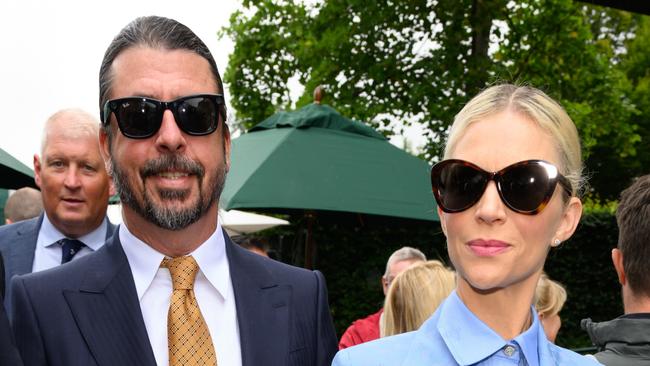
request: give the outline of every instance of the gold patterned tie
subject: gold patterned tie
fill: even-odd
[[[198,306],[193,287],[194,281],[199,268],[193,257],[188,256],[173,258],[167,258],[163,259],[161,266],[170,269],[173,285],[173,291],[168,316],[168,332],[169,366],[192,366],[217,365],[216,355],[208,328]]]

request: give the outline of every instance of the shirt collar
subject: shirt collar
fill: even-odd
[[[227,299],[227,294],[232,292],[227,290],[231,287],[229,266],[225,249],[225,242],[220,223],[218,223],[215,231],[207,241],[193,251],[191,254],[196,261],[200,269],[212,286],[216,289],[223,299]]]
[[[543,336],[544,343],[548,342],[545,334],[538,319],[537,313],[531,305],[531,310],[533,321],[532,325],[523,333],[516,337],[514,340],[521,348],[522,352],[526,359],[527,364],[530,366],[539,366],[539,357],[538,346],[540,347],[543,345],[538,343]]]
[[[470,365],[487,358],[504,347],[509,343],[500,336],[474,315],[466,306],[454,291],[441,306],[438,330],[453,357],[460,365]],[[538,333],[541,329],[535,312],[531,305],[531,311],[533,315],[533,323],[528,330],[516,337],[513,341],[518,344],[530,366],[538,366]],[[472,347],[467,345],[477,345]]]
[[[55,244],[60,240],[67,237],[53,225],[46,214],[44,214],[43,221],[39,230],[39,233],[37,241],[37,245],[44,247],[49,247]],[[105,243],[107,226],[108,226],[106,216],[97,228],[90,232],[80,237],[76,238],[85,244],[89,248],[94,251],[100,248]]]
[[[133,235],[123,223],[119,228],[119,238],[131,269],[134,280],[139,301],[150,286],[156,274],[165,255],[159,252]],[[230,280],[230,273],[225,248],[225,242],[220,223],[217,223],[216,230],[209,238],[190,254],[195,258],[200,270],[210,283],[225,300]]]

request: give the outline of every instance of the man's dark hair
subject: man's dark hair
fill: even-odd
[[[100,68],[99,79],[100,98],[99,99],[100,115],[103,115],[103,107],[109,99],[113,80],[112,65],[117,56],[126,49],[137,46],[144,46],[155,49],[178,50],[185,50],[193,52],[207,60],[216,83],[218,92],[224,93],[223,84],[215,61],[207,46],[191,29],[175,20],[157,16],[138,17],[121,30],[111,43],[106,51]],[[223,127],[224,136],[229,132],[224,120]],[[108,125],[102,125],[106,132],[110,137],[110,129]]]
[[[264,239],[252,236],[240,235],[236,235],[231,238],[232,241],[246,249],[256,248],[266,252],[269,250],[269,246]]]
[[[619,231],[618,247],[623,255],[623,263],[624,271],[632,291],[636,294],[650,297],[650,179],[650,175],[646,175],[639,178],[629,187],[622,192],[616,214]]]

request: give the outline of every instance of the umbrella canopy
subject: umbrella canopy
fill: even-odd
[[[226,230],[230,236],[252,233],[260,231],[280,225],[288,225],[289,221],[269,216],[236,210],[224,211],[220,209],[219,215],[222,225]]]
[[[230,236],[252,233],[280,225],[289,225],[288,221],[268,216],[235,210],[225,211],[219,209],[219,219],[222,226]],[[121,204],[110,204],[107,209],[107,215],[113,224],[118,224],[122,223],[122,219]]]
[[[363,123],[345,118],[328,105],[312,104],[293,112],[282,112],[275,114],[232,142],[231,166],[220,201],[224,209],[243,208],[274,208],[341,211],[373,214],[433,221],[438,221],[429,180],[430,166],[424,161],[405,152],[389,143],[384,136]]]
[[[5,151],[0,148],[0,188],[11,189],[17,189],[28,186],[36,188],[34,180],[34,174],[32,170]]]

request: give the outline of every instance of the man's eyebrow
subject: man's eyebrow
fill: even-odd
[[[158,100],[154,95],[147,93],[133,93],[132,95],[116,98],[114,99],[131,98],[138,98],[142,97],[145,98]]]
[[[44,161],[46,162],[50,162],[56,160],[68,160],[68,159],[65,155],[59,154],[49,154],[45,157]]]

